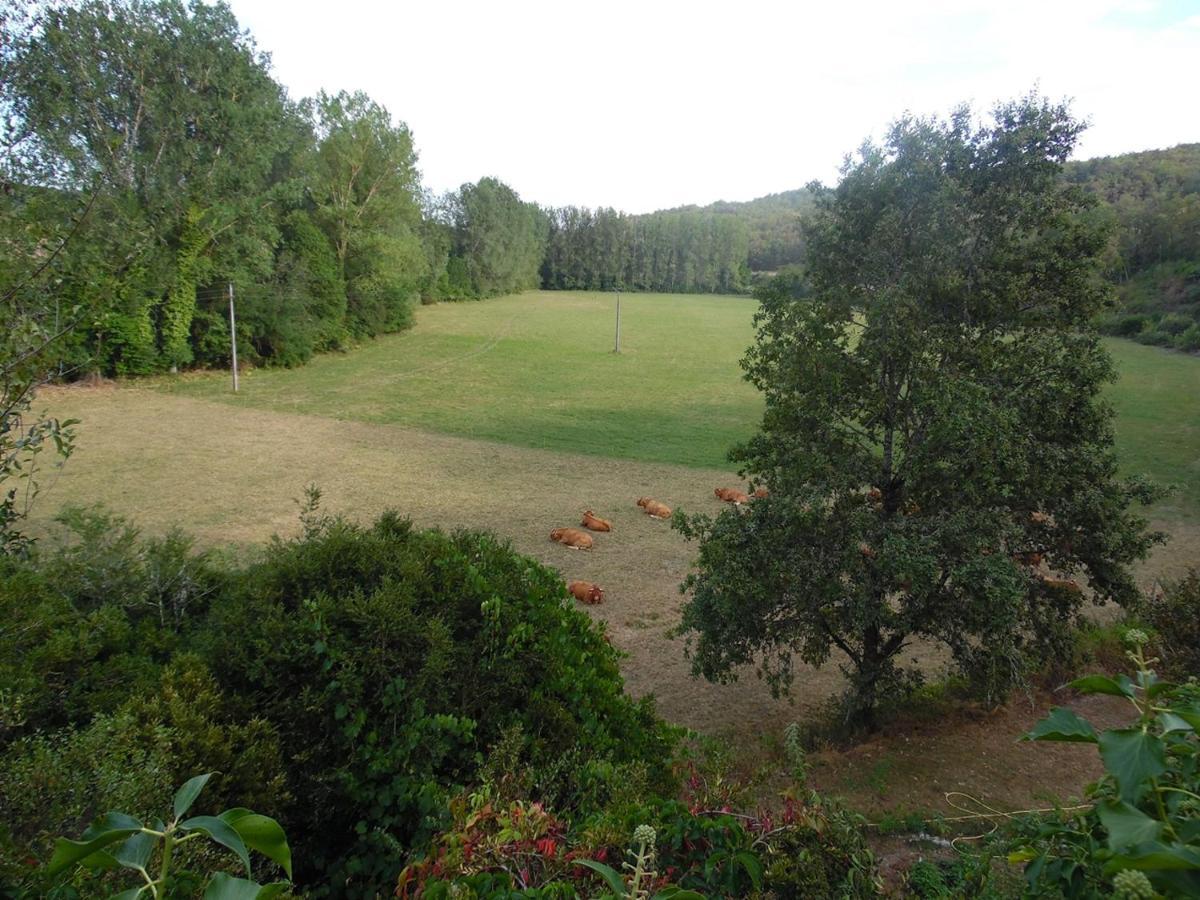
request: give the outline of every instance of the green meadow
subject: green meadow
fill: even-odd
[[[741,377],[740,358],[753,339],[754,301],[743,297],[643,294],[621,295],[621,354],[613,353],[616,297],[601,293],[533,292],[483,302],[444,304],[419,309],[414,330],[373,341],[347,353],[323,355],[301,369],[260,369],[243,374],[240,393],[232,395],[228,376],[214,373],[158,382],[161,388],[187,396],[264,409],[380,424],[395,424],[518,446],[699,467],[722,467],[729,447],[751,434],[761,414],[761,398]],[[1107,394],[1117,412],[1117,437],[1123,467],[1178,487],[1162,510],[1189,519],[1200,518],[1200,358],[1111,338],[1108,343],[1121,376]]]

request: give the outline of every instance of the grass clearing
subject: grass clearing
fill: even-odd
[[[725,467],[728,448],[752,434],[762,414],[761,396],[742,377],[739,361],[753,339],[754,301],[744,297],[644,294],[622,295],[622,354],[612,354],[615,297],[610,293],[532,292],[475,303],[444,304],[418,309],[415,329],[382,338],[348,353],[321,356],[299,370],[265,369],[245,373],[239,395],[231,394],[227,374],[209,373],[155,381],[155,387],[182,396],[248,407],[370,423],[399,425],[525,447],[699,467]],[[1106,343],[1122,376],[1107,392],[1117,412],[1117,445],[1125,469],[1180,486],[1178,492],[1157,510],[1163,518],[1200,524],[1200,358],[1110,338]]]
[[[325,355],[296,370],[266,369],[246,373],[235,398],[224,374],[209,374],[156,382],[160,387],[178,394],[246,406],[381,424],[396,424],[527,447],[704,467],[723,466],[728,448],[749,436],[762,416],[759,393],[740,377],[739,359],[753,339],[752,316],[757,304],[749,298],[644,294],[622,295],[622,353],[612,353],[616,295],[600,293],[533,292],[481,302],[442,304],[417,310],[417,325],[411,332],[381,338],[349,353]]]

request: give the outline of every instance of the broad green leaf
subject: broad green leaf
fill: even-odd
[[[1147,680],[1146,689],[1147,698],[1154,699],[1164,692],[1172,689],[1176,687],[1174,683],[1167,681],[1159,680],[1152,672]]]
[[[669,887],[654,895],[653,900],[681,900],[707,900],[704,895],[688,890]]]
[[[144,885],[143,886],[132,888],[110,897],[109,900],[136,900],[144,892],[148,890],[148,886]]]
[[[610,889],[619,897],[624,897],[627,893],[626,887],[620,875],[610,867],[602,863],[591,860],[578,859],[573,862],[591,869],[599,874],[605,881]]]
[[[198,831],[208,835],[212,840],[225,846],[230,849],[238,855],[249,874],[251,869],[248,850],[240,835],[228,824],[217,817],[209,816],[197,816],[180,823],[180,828],[187,831]]]
[[[1022,738],[1026,740],[1035,740],[1069,742],[1084,742],[1097,743],[1097,737],[1092,726],[1069,709],[1054,707],[1048,716],[1043,719],[1028,733]]]
[[[47,869],[48,874],[55,874],[72,865],[89,859],[105,848],[139,831],[140,828],[113,829],[100,832],[89,840],[77,841],[61,838],[56,840],[55,849]]]
[[[1171,710],[1172,713],[1190,724],[1195,731],[1200,732],[1200,708],[1193,704],[1183,706],[1173,706]]]
[[[735,857],[745,870],[749,876],[756,890],[761,888],[762,869],[762,865],[754,854],[747,851],[740,851]]]
[[[178,790],[174,799],[174,816],[178,820],[189,810],[206,783],[211,777],[212,772],[193,777],[183,784]]]
[[[268,900],[285,892],[290,886],[285,882],[276,882],[266,885],[261,885],[249,880],[235,877],[223,872],[214,874],[207,887],[203,896],[204,900]]]
[[[1195,728],[1192,723],[1173,712],[1168,711],[1159,714],[1158,721],[1164,733],[1169,733],[1179,731],[1194,731]]]
[[[1136,728],[1105,731],[1099,738],[1100,753],[1107,770],[1116,778],[1120,797],[1127,802],[1134,802],[1141,793],[1143,784],[1147,779],[1155,777],[1165,771],[1166,767],[1162,742],[1158,737]]]
[[[1105,874],[1114,874],[1120,870],[1129,868],[1145,870],[1200,870],[1200,854],[1188,847],[1179,845],[1167,845],[1160,842],[1149,842],[1129,849],[1123,854],[1114,855],[1105,866]]]
[[[1069,682],[1068,686],[1082,693],[1093,694],[1106,694],[1131,698],[1135,695],[1133,684],[1127,676],[1121,675],[1115,680],[1106,676],[1098,675],[1089,675]]]
[[[130,836],[112,855],[116,862],[123,866],[133,869],[145,869],[157,842],[156,836],[140,832]]]
[[[1118,851],[1130,846],[1158,840],[1162,830],[1162,823],[1148,816],[1140,810],[1125,802],[1103,801],[1095,806],[1101,822],[1108,832],[1108,845],[1111,850]]]
[[[80,838],[86,841],[98,836],[105,832],[124,829],[138,830],[142,829],[142,823],[134,817],[121,812],[111,811],[93,820]]]
[[[283,829],[274,819],[243,808],[234,808],[223,813],[218,817],[231,826],[239,835],[250,849],[258,851],[281,867],[289,878],[293,877],[291,852]]]

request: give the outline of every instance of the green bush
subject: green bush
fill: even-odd
[[[391,513],[367,529],[338,520],[312,521],[304,538],[276,544],[215,604],[207,632],[207,657],[222,686],[249,712],[272,722],[289,754],[285,770],[295,801],[282,815],[303,867],[302,880],[321,880],[335,893],[368,896],[393,884],[409,848],[422,846],[444,823],[449,797],[474,779],[487,750],[519,726],[521,763],[554,785],[555,795],[570,813],[585,806],[596,782],[621,765],[644,764],[654,786],[665,785],[672,738],[646,702],[634,703],[624,694],[615,653],[587,616],[570,606],[558,573],[514,553],[508,545],[487,534],[420,531]]]
[[[239,721],[228,698],[220,694],[211,676],[196,657],[182,654],[164,671],[158,689],[129,698],[115,713],[98,715],[85,727],[44,731],[14,741],[0,757],[0,820],[11,828],[0,842],[0,882],[21,885],[37,894],[48,885],[38,863],[48,858],[55,834],[79,832],[94,817],[113,808],[144,818],[157,811],[155,799],[169,794],[171,788],[199,768],[218,768],[222,774],[205,795],[205,808],[245,804],[266,810],[286,806],[282,757],[275,731],[262,720]],[[87,882],[93,877],[77,872],[73,878]]]
[[[183,643],[182,633],[198,626],[208,602],[222,589],[224,577],[209,554],[193,552],[191,540],[174,530],[161,538],[142,539],[128,521],[96,509],[72,508],[57,517],[70,535],[67,541],[26,563],[7,559],[0,568],[0,680],[8,692],[7,705],[20,707],[21,715],[0,723],[0,745],[19,734],[69,725],[85,725],[97,714],[114,712],[129,696],[154,690],[161,668]]]
[[[1165,584],[1161,592],[1147,602],[1143,616],[1158,634],[1161,660],[1165,675],[1183,680],[1190,676],[1200,676],[1200,569],[1192,568],[1183,579]]]
[[[1196,352],[1200,351],[1200,323],[1191,325],[1191,326],[1177,335],[1174,342],[1174,346],[1178,349],[1187,352]]]

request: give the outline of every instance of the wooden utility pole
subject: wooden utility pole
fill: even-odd
[[[231,335],[233,391],[238,392],[238,369],[236,335],[236,327],[234,301],[234,288],[231,281],[228,286],[229,298],[229,309],[230,329]]]
[[[620,353],[620,335],[621,313],[621,296],[619,290],[615,290],[616,296],[616,323],[614,353]]]

